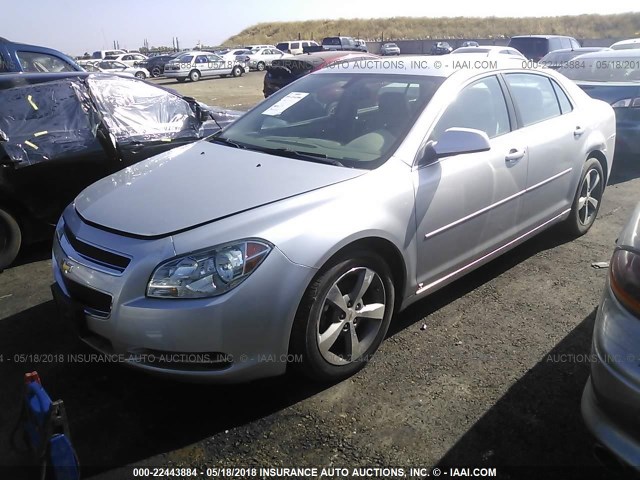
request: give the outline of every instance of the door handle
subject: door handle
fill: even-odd
[[[585,132],[584,128],[580,127],[581,126],[576,126],[575,130],[574,131],[574,137],[579,137]]]
[[[505,157],[505,161],[508,163],[515,163],[524,157],[525,153],[524,149],[522,150],[514,148],[509,151],[509,152]]]

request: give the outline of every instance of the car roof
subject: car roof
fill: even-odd
[[[640,49],[629,49],[617,50],[607,49],[609,50],[596,51],[598,52],[585,53],[574,58],[577,59],[584,60],[591,59],[629,59],[640,60]]]
[[[570,36],[564,35],[521,35],[519,36],[512,36],[511,39],[522,38],[542,38],[546,39],[557,38],[575,38]]]

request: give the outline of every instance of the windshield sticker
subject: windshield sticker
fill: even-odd
[[[308,95],[308,93],[302,92],[291,92],[270,107],[261,114],[266,115],[275,116],[280,114],[292,106],[297,103]]]

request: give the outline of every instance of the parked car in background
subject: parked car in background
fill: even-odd
[[[462,43],[461,47],[476,47],[480,46],[478,42],[476,41],[466,41]]]
[[[273,60],[293,57],[293,55],[284,53],[278,49],[272,48],[266,48],[253,51],[249,56],[249,67],[254,70],[263,71],[271,64]]]
[[[271,66],[267,67],[267,72],[265,75],[263,83],[263,93],[265,98],[294,81],[310,73],[329,66],[335,65],[340,62],[351,60],[373,60],[381,58],[375,55],[363,52],[333,51],[322,51],[317,53],[300,55],[292,58],[273,60]]]
[[[215,132],[240,116],[241,112],[229,111],[201,104],[176,92],[137,80],[108,74],[91,74],[84,72],[68,72],[57,74],[0,74],[0,205],[0,269],[7,267],[13,261],[21,246],[39,240],[51,238],[53,227],[63,209],[81,190],[98,179],[151,156],[197,140]]]
[[[501,46],[478,46],[472,47],[460,47],[450,52],[453,54],[470,54],[482,55],[488,57],[505,56],[516,59],[527,60],[520,52],[513,48]]]
[[[114,56],[109,56],[105,57],[105,60],[112,60],[120,62],[125,64],[131,67],[135,67],[144,66],[144,63],[149,59],[145,55],[138,53],[127,53],[123,54]]]
[[[318,43],[312,40],[296,40],[292,41],[288,41],[279,43],[276,46],[277,49],[285,53],[288,53],[296,55],[298,54],[302,54],[304,48],[313,47],[317,47],[320,45]]]
[[[636,49],[640,48],[640,38],[635,38],[633,39],[629,39],[616,42],[609,47],[614,50]]]
[[[163,75],[165,65],[170,61],[180,55],[179,53],[172,53],[174,54],[159,55],[152,57],[148,58],[146,62],[143,62],[140,66],[146,68],[149,72],[151,77],[158,77]]]
[[[244,48],[251,51],[254,51],[262,49],[276,49],[276,46],[274,45],[248,45],[244,47]]]
[[[26,44],[16,43],[0,37],[0,73],[13,72],[48,73],[63,72],[82,71],[82,68],[70,57],[56,50],[44,47]]]
[[[381,46],[380,51],[380,55],[384,56],[395,55],[400,55],[401,52],[399,47],[394,43],[385,43]]]
[[[249,73],[249,68],[250,56],[252,53],[252,51],[247,49],[241,48],[243,49],[230,49],[225,53],[218,55],[231,65],[232,64],[237,63],[242,65],[245,71],[245,73]]]
[[[232,55],[229,60],[227,60],[210,52],[196,51],[183,53],[167,63],[164,70],[164,76],[168,78],[173,78],[182,83],[188,79],[195,83],[203,77],[218,76],[228,76],[239,77],[246,72],[249,68],[247,63],[236,60],[236,56]]]
[[[147,69],[140,67],[132,67],[125,64],[121,62],[113,60],[105,60],[92,65],[98,68],[102,72],[115,73],[128,74],[140,79],[145,79],[151,76]]]
[[[437,42],[432,46],[431,51],[430,50],[431,55],[442,55],[452,53],[453,49],[448,42]]]
[[[574,81],[591,97],[602,100],[610,104],[615,111],[617,131],[616,142],[616,152],[621,153],[629,153],[636,154],[640,153],[640,49],[631,49],[627,50],[609,50],[585,54],[574,58],[572,63],[557,70]]]
[[[522,69],[520,61],[505,59],[504,66],[492,70],[391,67],[382,59],[366,68],[353,62],[309,74],[265,100],[220,132],[192,145],[156,156],[93,184],[76,197],[57,223],[52,259],[54,297],[66,319],[77,327],[81,340],[104,354],[119,355],[125,362],[149,373],[198,381],[237,382],[281,374],[295,367],[316,381],[336,382],[362,369],[384,340],[394,314],[557,223],[573,236],[585,234],[594,223],[614,156],[615,119],[610,105],[587,97],[573,82],[551,70]],[[188,187],[188,197],[170,194]]]
[[[508,46],[514,48],[524,55],[528,59],[538,62],[548,53],[555,50],[564,49],[570,49],[581,48],[579,43],[574,37],[555,35],[531,35],[527,36],[517,36],[511,37]]]
[[[624,464],[640,472],[640,417],[637,410],[640,405],[640,362],[638,358],[640,341],[640,203],[616,240],[616,246],[610,261],[609,273],[597,313],[593,331],[591,373],[584,390],[581,405],[582,416],[586,424],[599,443],[598,447],[604,446],[607,450],[598,452],[600,457],[609,451],[608,464]],[[629,478],[636,478],[629,472]]]
[[[320,46],[311,46],[303,48],[303,53],[313,53],[325,50],[329,51],[340,50],[344,50],[366,52],[367,50],[366,46],[359,45],[354,38],[345,36],[332,36],[323,38],[322,42]]]
[[[97,60],[102,60],[106,58],[108,56],[116,56],[128,53],[125,50],[115,49],[112,50],[102,50],[93,52],[92,57],[92,59]]]
[[[361,48],[361,50],[367,52],[368,50],[367,44],[366,41],[362,39],[356,38],[355,41],[356,46]]]
[[[580,55],[587,53],[610,50],[608,47],[579,47],[581,48],[555,50],[545,55],[539,62],[541,64],[547,68],[558,69],[564,66],[569,66],[575,64],[571,60]]]

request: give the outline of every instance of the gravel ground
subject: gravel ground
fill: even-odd
[[[106,479],[132,478],[131,471],[113,468],[131,464],[206,468],[219,466],[416,467],[496,466],[499,478],[552,478],[621,478],[617,472],[600,470],[591,452],[592,442],[578,412],[581,394],[589,373],[588,357],[593,323],[607,269],[593,269],[591,262],[608,261],[616,237],[640,197],[640,158],[618,159],[596,223],[587,236],[564,243],[552,229],[409,308],[395,319],[388,338],[367,368],[349,380],[330,386],[316,386],[291,375],[237,386],[208,386],[173,383],[113,365],[70,361],[68,353],[93,353],[77,341],[71,331],[58,319],[49,289],[51,281],[49,245],[36,245],[22,254],[17,264],[0,275],[0,478],[23,478],[24,456],[9,447],[9,434],[18,417],[23,373],[37,369],[51,397],[64,399],[75,446],[86,475]],[[170,86],[212,105],[245,109],[260,99],[261,74],[252,73],[239,79],[214,79]]]

